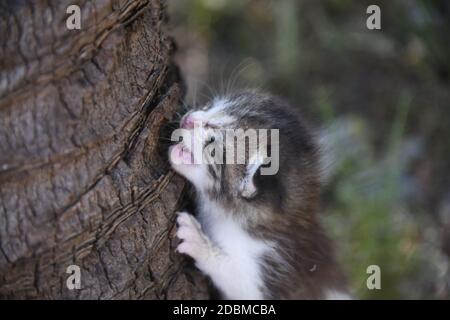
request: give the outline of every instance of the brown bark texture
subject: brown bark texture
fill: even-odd
[[[183,203],[185,182],[170,170],[160,138],[161,133],[179,109],[182,92],[177,71],[172,61],[173,43],[165,31],[165,9],[160,0],[114,1],[37,0],[33,1],[1,1],[0,6],[0,298],[77,299],[192,299],[208,297],[205,280],[190,270],[186,260],[174,251],[175,213]],[[68,30],[66,26],[66,7],[76,3],[81,9],[81,30]],[[67,268],[70,264],[80,266],[81,288],[69,290]]]

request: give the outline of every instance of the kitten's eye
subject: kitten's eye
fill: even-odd
[[[206,142],[205,146],[206,146],[214,142],[215,141],[215,137],[213,136],[210,137],[210,138],[206,140]]]
[[[208,122],[207,122],[204,124],[205,128],[215,129],[219,129],[220,128],[216,125],[212,124]]]

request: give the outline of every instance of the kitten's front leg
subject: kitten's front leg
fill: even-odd
[[[254,262],[252,257],[248,255],[233,259],[233,252],[225,252],[211,241],[206,234],[202,231],[200,223],[191,215],[185,212],[181,212],[176,220],[179,225],[176,236],[183,241],[177,246],[177,251],[191,256],[195,261],[197,266],[202,272],[211,277],[213,282],[226,298],[231,299],[262,299],[262,295],[258,278],[251,271],[255,270],[252,266]]]
[[[178,214],[177,222],[178,224],[177,237],[183,241],[177,246],[177,251],[188,255],[194,259],[198,268],[205,273],[211,276],[213,271],[217,268],[221,254],[219,249],[213,245],[207,235],[202,231],[201,226],[194,216],[186,212],[182,212]]]

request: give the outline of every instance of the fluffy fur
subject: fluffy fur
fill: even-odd
[[[185,212],[179,214],[177,235],[182,241],[176,250],[192,257],[198,268],[211,277],[213,282],[227,299],[320,299],[348,297],[344,278],[335,260],[331,243],[324,233],[316,217],[320,190],[319,175],[319,153],[312,137],[298,110],[276,97],[254,91],[246,91],[227,97],[216,99],[199,110],[192,110],[182,118],[181,126],[192,131],[197,123],[201,123],[201,129],[214,128],[219,131],[219,139],[224,137],[223,129],[279,129],[279,172],[274,175],[260,175],[261,163],[227,164],[179,164],[180,158],[190,157],[192,145],[183,141],[170,148],[169,155],[173,168],[191,182],[196,189],[198,212],[197,218]],[[206,153],[210,141],[206,134],[199,142]],[[250,160],[255,154],[247,154]]]

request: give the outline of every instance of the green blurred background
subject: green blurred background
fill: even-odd
[[[212,95],[244,86],[261,88],[285,97],[293,104],[301,107],[320,132],[329,155],[327,163],[328,182],[324,190],[321,217],[336,243],[340,261],[348,275],[356,297],[362,299],[450,299],[450,1],[414,0],[364,1],[336,0],[278,0],[168,0],[170,32],[178,45],[176,57],[186,82],[188,103],[200,103]],[[368,30],[366,26],[366,9],[372,3],[381,7],[381,30]],[[368,265],[378,265],[381,269],[381,290],[368,290],[366,284]]]

